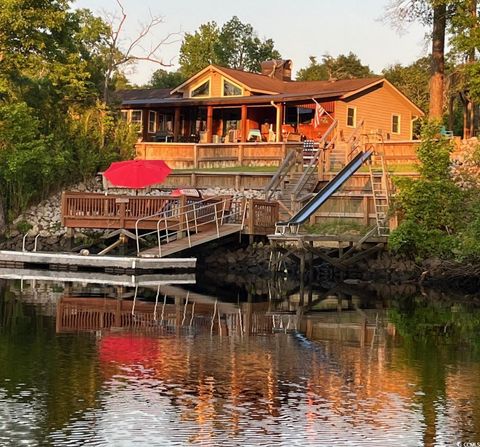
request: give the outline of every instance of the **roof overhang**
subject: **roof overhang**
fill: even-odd
[[[303,102],[315,99],[333,101],[331,100],[339,99],[341,95],[331,92],[327,92],[321,95],[303,94],[287,94],[265,95],[252,96],[229,98],[206,98],[202,99],[186,98],[166,98],[146,100],[131,100],[122,102],[122,107],[132,108],[136,106],[141,108],[162,107],[217,106],[248,105],[252,105],[271,104],[272,101],[276,103],[288,103]]]

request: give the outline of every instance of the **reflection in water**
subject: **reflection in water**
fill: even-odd
[[[478,345],[477,336],[480,325],[480,312],[468,304],[432,301],[425,297],[385,297],[366,289],[338,287],[312,294],[307,305],[295,294],[284,300],[249,300],[234,305],[214,297],[166,285],[136,294],[125,289],[44,288],[18,290],[13,283],[7,283],[1,292],[0,311],[0,445],[167,445],[171,444],[232,445],[454,445],[460,441],[480,442],[480,399]]]

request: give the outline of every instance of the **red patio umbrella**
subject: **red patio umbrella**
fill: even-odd
[[[172,172],[171,168],[162,160],[126,160],[128,161],[113,162],[107,170],[103,174],[109,181],[112,185],[130,188],[142,188],[163,182],[167,176]]]

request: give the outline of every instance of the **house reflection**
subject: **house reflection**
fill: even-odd
[[[57,307],[57,331],[101,331],[98,345],[101,370],[107,382],[120,373],[140,382],[138,386],[152,381],[161,384],[155,390],[166,398],[184,423],[197,427],[190,436],[189,442],[215,444],[219,431],[237,436],[255,429],[274,434],[285,413],[299,412],[304,415],[299,428],[312,443],[331,424],[341,423],[350,430],[380,434],[411,430],[416,441],[434,444],[446,430],[454,431],[453,423],[466,433],[479,433],[480,421],[474,410],[480,403],[480,391],[475,382],[479,372],[477,367],[443,370],[439,367],[432,373],[421,367],[396,330],[380,301],[341,291],[313,295],[309,304],[292,295],[288,300],[257,302],[251,300],[238,304],[221,302],[212,297],[169,286],[162,287],[155,302],[127,299],[106,299],[64,296]],[[448,413],[450,427],[439,424]]]

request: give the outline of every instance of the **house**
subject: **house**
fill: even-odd
[[[334,118],[338,120],[338,130],[342,138],[348,138],[360,121],[364,120],[364,132],[381,133],[385,140],[411,140],[413,133],[413,122],[424,114],[419,108],[385,78],[379,77],[330,81],[291,81],[291,61],[264,61],[261,74],[210,65],[196,74],[173,90],[161,89],[133,90],[122,92],[122,113],[127,120],[138,125],[142,141],[198,143],[295,141],[299,139],[318,139],[329,125],[329,121]],[[316,127],[314,123],[315,101],[322,105],[325,111]]]

